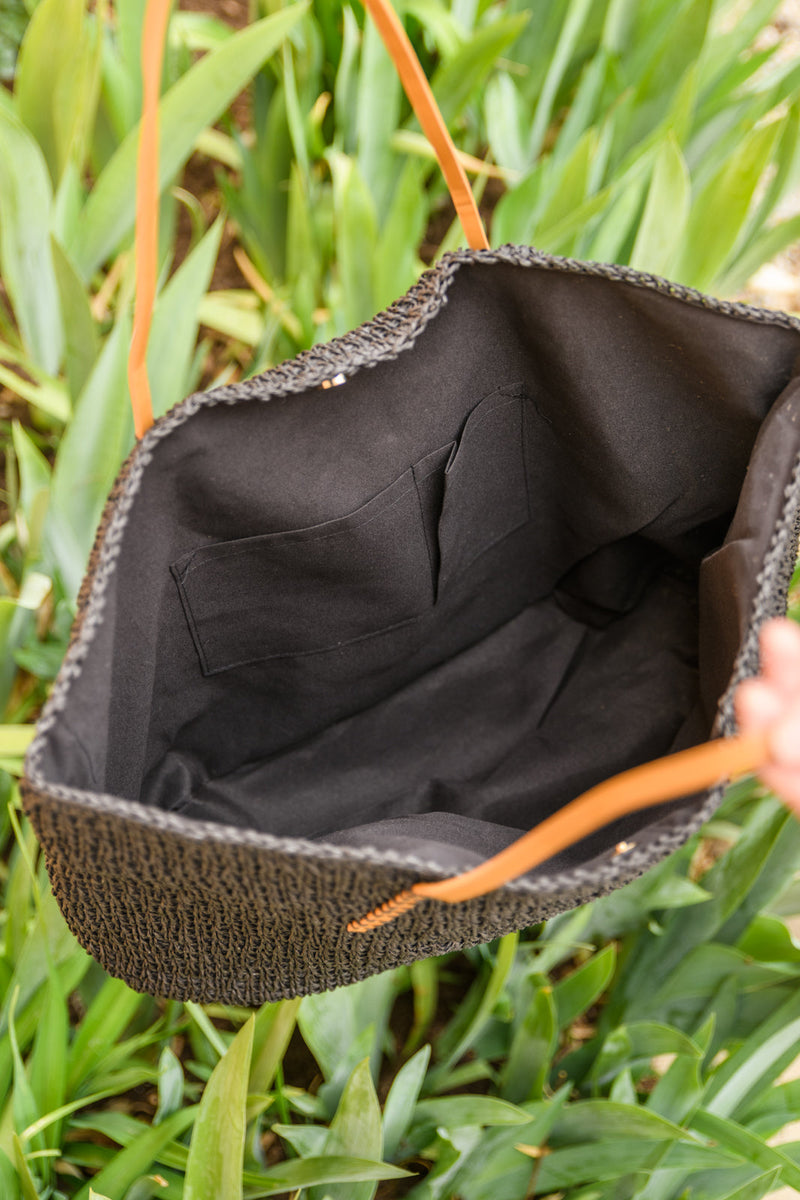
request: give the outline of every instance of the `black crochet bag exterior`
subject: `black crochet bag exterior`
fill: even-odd
[[[630,270],[550,258],[526,247],[451,253],[390,309],[359,329],[243,384],[191,397],[156,423],[131,453],[108,503],[81,596],[74,639],[29,753],[23,801],[44,848],[55,895],[79,941],[113,974],[152,994],[247,1005],[331,988],[416,959],[493,939],[607,892],[638,875],[684,841],[714,811],[720,788],[622,819],[492,894],[454,906],[427,901],[383,929],[348,934],[348,922],[419,879],[444,878],[493,854],[594,783],[645,760],[733,731],[732,689],[757,669],[757,633],[765,618],[784,612],[797,547],[800,506],[800,322],[786,315],[718,301]]]

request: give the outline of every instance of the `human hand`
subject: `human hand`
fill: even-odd
[[[751,734],[769,730],[769,740],[772,753],[771,761],[758,772],[762,781],[800,815],[800,626],[787,618],[770,620],[761,630],[761,675],[742,683],[737,690],[734,704],[737,720],[741,734]]]

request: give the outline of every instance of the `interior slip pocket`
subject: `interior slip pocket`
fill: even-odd
[[[444,585],[467,569],[479,556],[527,522],[530,517],[524,447],[524,407],[527,403],[521,384],[500,388],[480,402],[470,414],[446,467],[443,507],[439,525],[440,585]]]
[[[171,566],[204,675],[211,675],[245,663],[328,651],[414,620],[433,604],[433,571],[413,467],[367,503],[347,516],[311,527],[221,543],[190,552]]]

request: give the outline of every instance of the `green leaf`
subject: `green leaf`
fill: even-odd
[[[546,171],[546,164],[540,160],[525,176],[502,196],[495,209],[492,221],[492,240],[498,244],[516,242],[523,244],[530,242],[532,238],[536,216],[543,201],[547,194],[545,189]]]
[[[733,262],[717,282],[718,294],[725,296],[732,296],[740,292],[755,273],[763,264],[772,260],[788,246],[800,238],[800,216],[795,216],[768,227],[756,235],[750,243],[743,246]]]
[[[14,1163],[18,1176],[22,1197],[26,1200],[40,1200],[39,1191],[34,1181],[21,1143],[18,1136],[15,1132],[12,1136],[12,1143],[14,1158]]]
[[[591,6],[591,0],[569,0],[560,33],[534,112],[528,137],[528,152],[530,160],[534,160],[539,154],[552,117],[554,103],[565,72],[568,68]]]
[[[415,1121],[427,1121],[450,1130],[474,1126],[480,1127],[525,1124],[530,1122],[530,1114],[524,1108],[495,1097],[476,1095],[438,1097],[424,1100],[417,1105],[414,1117]]]
[[[251,1093],[262,1094],[270,1091],[295,1027],[301,1000],[297,998],[263,1005],[256,1015],[249,1089]]]
[[[28,359],[20,362],[22,369],[36,381],[32,383],[29,379],[4,366],[0,366],[0,382],[43,413],[61,422],[67,421],[72,413],[69,398],[63,383],[42,372],[32,360]]]
[[[206,1011],[198,1004],[188,1000],[185,1004],[186,1010],[210,1049],[207,1055],[204,1046],[201,1052],[204,1061],[214,1065],[227,1053],[228,1045],[221,1034],[214,1025]],[[198,1052],[196,1043],[192,1042],[196,1053]]]
[[[490,970],[476,981],[471,990],[471,1004],[470,996],[441,1038],[440,1049],[444,1061],[431,1074],[429,1082],[431,1090],[437,1090],[450,1070],[474,1043],[487,1022],[501,994],[515,958],[519,935],[513,932],[500,939],[497,946],[496,958]]]
[[[68,1090],[73,1093],[96,1069],[132,1021],[144,1002],[144,998],[131,990],[122,980],[108,978],[94,998],[80,1024],[70,1051]]]
[[[517,1102],[539,1099],[543,1094],[558,1039],[558,1024],[552,988],[548,984],[537,989],[530,1005],[514,1034],[502,1078],[501,1092],[505,1098]]]
[[[30,436],[19,422],[15,421],[12,427],[12,435],[19,473],[20,490],[18,510],[25,519],[30,540],[38,544],[38,531],[46,511],[49,494],[51,470],[49,464]]]
[[[98,1092],[82,1096],[47,1113],[23,1131],[22,1136],[31,1139],[54,1124],[73,1114],[82,1108],[97,1104],[110,1097],[119,1095],[123,1081],[118,1078],[114,1087]]]
[[[610,74],[611,61],[607,52],[602,47],[585,69],[576,93],[570,104],[563,124],[559,131],[553,150],[553,158],[559,160],[568,156],[573,150],[578,141],[593,124],[597,124],[604,116],[601,106],[603,92],[607,85]]]
[[[524,112],[522,100],[511,76],[506,72],[498,72],[487,83],[484,99],[484,110],[488,139],[496,162],[502,167],[521,172],[527,171],[531,165],[527,142],[527,132],[523,136],[523,127],[527,125],[527,116]]]
[[[740,1115],[741,1122],[754,1131],[765,1137],[770,1137],[787,1125],[800,1118],[800,1079],[792,1079],[785,1083],[777,1084],[764,1090],[753,1104],[745,1106]]]
[[[30,615],[19,604],[16,598],[0,596],[0,714],[7,708],[17,670],[14,654],[27,635],[30,625]]]
[[[736,1115],[740,1108],[753,1102],[773,1081],[796,1055],[800,1046],[800,993],[796,992],[723,1063],[710,1082],[704,1102],[704,1109],[711,1114],[726,1117]]]
[[[559,1028],[565,1028],[593,1005],[604,991],[612,978],[616,962],[616,947],[612,942],[559,982],[553,990],[553,997],[556,1008]]]
[[[424,1080],[432,1048],[427,1044],[401,1067],[394,1078],[385,1102],[383,1114],[383,1133],[384,1155],[388,1160],[394,1158],[399,1146],[409,1127],[414,1115],[415,1108]]]
[[[8,1023],[8,1033],[14,1069],[14,1085],[12,1099],[12,1108],[15,1128],[20,1131],[36,1121],[39,1115],[37,1101],[26,1072],[19,1045],[14,1017],[15,1003],[17,992],[12,999]]]
[[[20,1183],[18,1175],[6,1153],[0,1148],[0,1192],[5,1200],[19,1200],[20,1194]]]
[[[646,1061],[659,1054],[683,1054],[698,1059],[702,1057],[701,1049],[687,1036],[675,1028],[655,1022],[637,1022],[614,1029],[606,1038],[592,1068],[592,1078],[599,1082],[612,1076],[625,1064],[642,1060]]]
[[[349,1182],[354,1183],[370,1180],[376,1181],[407,1178],[412,1173],[390,1165],[347,1156],[325,1155],[286,1161],[261,1173],[245,1172],[243,1178],[245,1189],[245,1200],[256,1200],[303,1188]]]
[[[373,268],[373,291],[377,310],[385,308],[405,292],[415,282],[421,268],[416,250],[424,236],[427,217],[427,209],[419,164],[410,159],[405,165],[395,186],[390,207],[379,233]]]
[[[479,1144],[486,1135],[479,1129],[472,1127],[450,1131],[443,1129],[438,1129],[432,1147],[428,1152],[435,1158],[435,1164],[426,1176],[424,1181],[416,1191],[425,1200],[444,1200],[451,1197],[457,1196],[462,1200],[464,1193],[457,1181],[463,1178],[475,1156]]]
[[[307,0],[299,0],[290,7],[245,28],[195,64],[162,98],[160,112],[159,182],[163,190],[188,158],[200,132],[215,122],[262,64],[274,51],[307,10]],[[80,275],[85,279],[102,264],[120,242],[129,235],[134,223],[136,159],[138,147],[138,125],[126,138],[99,177],[87,201],[74,241],[68,249]]]
[[[635,956],[629,957],[607,1014],[609,1021],[619,1020],[618,1013],[624,1006],[627,1019],[652,1011],[653,996],[657,989],[688,957],[694,948],[713,939],[714,935],[739,908],[758,878],[770,850],[780,837],[784,826],[791,818],[788,812],[779,810],[774,801],[767,799],[751,803],[747,821],[737,842],[703,877],[703,886],[712,896],[706,902],[674,911],[663,933],[641,939]]]
[[[777,1147],[770,1147],[756,1135],[735,1122],[699,1109],[691,1119],[691,1128],[712,1140],[716,1144],[729,1150],[766,1171],[779,1168],[782,1183],[796,1190],[800,1190],[800,1168]]]
[[[700,1062],[696,1057],[687,1055],[678,1055],[660,1079],[648,1099],[648,1109],[677,1124],[683,1123],[699,1104],[703,1093],[703,1083],[700,1077]]]
[[[630,1068],[624,1068],[614,1079],[610,1090],[609,1097],[611,1101],[628,1104],[637,1104],[637,1094]]]
[[[237,341],[252,347],[258,345],[264,335],[265,323],[261,314],[256,311],[258,304],[257,298],[249,291],[214,291],[207,294],[201,301],[198,307],[197,315],[199,322],[210,327]]]
[[[69,1037],[69,1022],[66,1001],[58,978],[54,971],[46,987],[30,1064],[31,1087],[35,1097],[39,1115],[49,1113],[63,1105],[65,1100],[67,1069],[67,1053]],[[57,1148],[60,1144],[60,1127],[56,1124],[49,1127],[46,1145]]]
[[[422,1041],[427,1034],[434,1020],[437,1008],[439,978],[437,961],[430,959],[423,959],[409,965],[409,973],[413,994],[414,1021],[402,1051],[404,1055],[410,1054]]]
[[[17,1007],[17,1026],[38,1014],[33,999],[36,993],[49,977],[53,963],[57,966],[66,989],[69,983],[69,990],[76,988],[91,961],[78,944],[66,925],[50,889],[41,894],[38,905],[38,919],[29,929],[15,963],[13,975],[7,989],[0,1019],[0,1034],[7,1030],[11,999],[19,988]],[[35,1022],[29,1026],[29,1037],[33,1037]]]
[[[214,1069],[206,1087],[195,1120],[186,1169],[184,1200],[242,1200],[242,1172],[246,1123],[247,1087],[249,1077],[255,1017],[251,1017],[239,1031],[226,1053]]]
[[[778,918],[763,913],[753,920],[737,944],[737,949],[747,956],[759,961],[781,963],[800,963],[800,948],[794,940],[786,924]]]
[[[276,1124],[272,1126],[272,1131],[279,1136],[291,1146],[301,1158],[315,1157],[325,1154],[330,1133],[327,1127],[319,1125],[288,1125]]]
[[[780,1173],[780,1168],[775,1168],[757,1176],[757,1177],[720,1197],[720,1200],[761,1200],[761,1197],[773,1192]]]
[[[348,1079],[365,1054],[370,1054],[373,1081],[377,1079],[388,1021],[395,994],[395,973],[390,970],[343,989],[303,997],[297,1018],[302,1036],[318,1063],[327,1082],[318,1090],[320,1096],[331,1114],[337,1105]]]
[[[88,1183],[83,1186],[77,1194],[76,1200],[89,1200],[90,1190],[109,1197],[122,1196],[134,1181],[149,1170],[168,1144],[181,1135],[197,1116],[199,1106],[192,1106],[175,1113],[158,1126],[149,1127],[126,1146]],[[218,1200],[227,1200],[227,1196],[220,1192]],[[203,1193],[204,1200],[215,1193]],[[185,1192],[187,1199],[191,1193]]]
[[[87,135],[93,123],[99,83],[99,43],[93,47],[83,0],[40,0],[29,24],[20,52],[15,89],[19,114],[23,122],[35,137],[45,156],[54,186],[58,184],[69,158],[82,166]]]
[[[537,1188],[544,1194],[584,1184],[594,1185],[604,1181],[619,1181],[640,1171],[647,1173],[660,1161],[663,1151],[663,1143],[633,1136],[626,1138],[617,1138],[555,1150],[542,1159],[536,1181]],[[697,1144],[679,1144],[672,1149],[676,1164],[680,1164],[684,1172],[688,1169],[696,1171],[717,1166],[722,1162],[719,1152]]]
[[[73,400],[81,394],[100,352],[100,340],[86,291],[70,261],[57,240],[53,237],[51,244],[54,268],[64,326],[65,344],[64,363],[70,394]]]
[[[631,117],[627,131],[626,145],[633,147],[661,120],[689,74],[694,73],[694,65],[706,41],[713,0],[685,0],[662,10],[662,21],[652,25],[650,42],[645,50],[643,39],[640,43],[647,61],[637,63],[634,56],[630,55],[628,60],[635,75],[635,84],[630,111]]]
[[[593,1142],[629,1138],[639,1138],[650,1141],[665,1140],[669,1141],[686,1136],[685,1131],[675,1124],[640,1106],[634,1106],[603,1100],[587,1100],[568,1105],[561,1109],[550,1137],[551,1144],[558,1146],[566,1144],[587,1141]]]
[[[0,725],[0,757],[4,758],[24,756],[36,732],[35,727],[22,725]]]
[[[371,1077],[369,1059],[365,1059],[356,1066],[345,1087],[330,1129],[325,1153],[362,1156],[374,1161],[381,1160],[383,1152],[383,1134],[380,1108]],[[336,1185],[310,1191],[309,1200],[323,1200],[326,1195],[332,1200],[372,1200],[377,1185],[370,1182],[363,1182],[359,1187]]]
[[[63,346],[63,332],[59,300],[50,242],[50,228],[52,212],[52,191],[45,161],[37,144],[21,122],[9,113],[0,108],[0,160],[4,163],[0,178],[0,266],[4,283],[12,302],[23,341],[35,364],[50,375],[56,374],[61,361]]]
[[[69,594],[74,597],[80,585],[105,501],[121,464],[134,439],[127,383],[127,361],[131,325],[129,315],[123,310],[107,340],[77,404],[75,414],[59,446],[52,477],[51,504],[47,522],[51,547]]]
[[[155,417],[160,416],[185,396],[190,388],[189,375],[198,331],[200,302],[205,295],[214,269],[225,219],[219,217],[173,275],[157,299],[147,351],[147,363]]]
[[[537,215],[534,230],[534,240],[544,247],[547,243],[547,231],[553,226],[559,224],[582,204],[589,192],[589,176],[598,152],[598,135],[596,129],[590,129],[578,142],[570,155],[562,162],[547,171],[544,201]]]
[[[680,278],[700,289],[709,289],[717,275],[722,273],[735,248],[749,211],[757,187],[769,162],[779,131],[778,122],[756,127],[742,140],[738,148],[723,164],[693,203],[679,269]],[[714,219],[709,221],[709,213],[714,213]]]
[[[201,12],[185,11],[174,13],[170,25],[170,41],[184,46],[192,52],[212,50],[235,35],[233,29],[221,19]]]
[[[367,20],[364,27],[356,99],[356,141],[359,170],[371,193],[379,221],[383,220],[393,200],[397,171],[396,160],[390,146],[391,136],[398,126],[402,94],[399,78],[381,38],[373,21]]]
[[[572,958],[578,949],[588,948],[582,938],[591,922],[594,906],[587,904],[571,912],[566,913],[547,922],[540,938],[541,947],[531,961],[531,968],[541,974],[547,974],[566,959]]]
[[[637,269],[660,275],[668,275],[680,250],[684,231],[689,216],[691,188],[688,170],[676,138],[670,134],[665,140],[656,157],[651,181],[629,264]]]
[[[359,325],[373,316],[377,309],[376,301],[373,293],[372,264],[377,252],[377,214],[371,194],[361,175],[357,162],[333,149],[327,152],[333,178],[336,257],[338,261],[341,292],[341,317],[344,325],[337,331],[342,333]]]
[[[729,917],[719,931],[718,937],[721,941],[736,942],[759,912],[770,907],[773,901],[795,876],[800,855],[800,822],[791,819],[782,823],[778,834],[762,861],[760,873],[739,906]],[[785,815],[779,802],[773,801],[780,815]]]
[[[181,1063],[169,1046],[165,1046],[160,1055],[158,1067],[158,1107],[153,1119],[153,1125],[161,1124],[168,1117],[180,1109],[183,1102],[184,1090],[184,1075]]]
[[[451,58],[440,66],[432,78],[431,85],[444,119],[449,126],[460,115],[469,98],[478,88],[503,52],[514,42],[529,21],[529,12],[503,17],[479,27]]]

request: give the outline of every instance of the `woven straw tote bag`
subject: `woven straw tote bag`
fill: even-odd
[[[726,776],[758,766],[764,745],[733,738],[732,689],[757,669],[757,633],[765,618],[785,611],[800,515],[800,323],[784,314],[720,302],[633,270],[551,258],[525,246],[447,254],[410,292],[366,325],[247,382],[192,396],[151,426],[139,400],[139,439],[108,500],[84,585],[73,640],[28,757],[23,801],[44,848],[56,898],[79,940],[111,973],[152,994],[249,1004],[336,987],[412,960],[491,940],[619,887],[678,847],[714,811]],[[385,3],[370,3],[452,181],[457,169],[401,31]],[[486,246],[464,180],[453,187],[476,246]],[[641,766],[666,754],[666,766]]]

